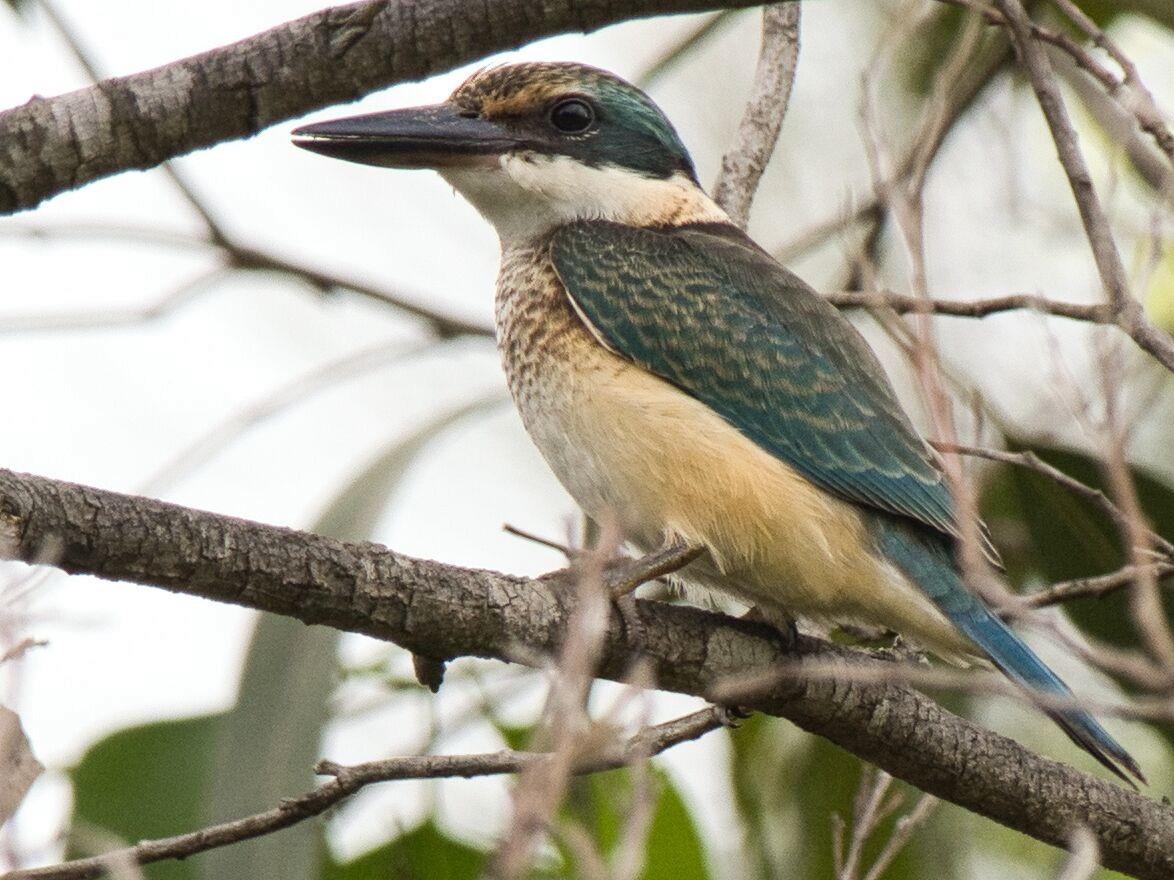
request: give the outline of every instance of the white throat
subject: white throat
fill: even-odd
[[[629,170],[610,165],[591,167],[564,156],[550,156],[528,153],[502,155],[494,168],[440,168],[439,174],[495,226],[504,249],[535,238],[560,225],[577,220],[599,219],[639,226],[689,222],[729,222],[728,215],[684,174],[678,172],[668,179],[650,178]]]

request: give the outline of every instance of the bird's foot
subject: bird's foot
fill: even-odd
[[[627,640],[639,650],[643,649],[645,631],[634,596],[630,592],[612,596],[612,601],[619,614]]]
[[[769,610],[759,605],[753,605],[739,619],[768,626],[776,632],[780,645],[785,653],[789,653],[796,647],[800,635],[795,617],[771,609]]]
[[[740,726],[741,722],[751,717],[753,712],[745,707],[716,704],[715,707],[719,722],[727,729],[736,729]]]
[[[677,571],[696,559],[705,551],[705,547],[674,541],[659,550],[634,560],[626,560],[620,565],[611,567],[605,572],[604,579],[605,586],[613,599],[630,594],[640,585]]]

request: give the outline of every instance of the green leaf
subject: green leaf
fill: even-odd
[[[1167,0],[1078,0],[1077,4],[1102,30],[1112,26],[1120,16],[1130,13],[1140,14],[1167,28],[1174,28],[1174,5]],[[1073,34],[1083,36],[1080,32],[1073,29]]]
[[[126,843],[181,834],[198,827],[203,818],[202,808],[205,781],[224,716],[218,714],[175,721],[160,722],[121,730],[94,744],[70,773],[74,798],[69,858],[92,855],[95,849],[108,849],[108,840],[95,841],[93,835],[106,834]],[[195,873],[191,862],[167,861],[143,867],[147,880],[193,880]]]
[[[390,842],[350,862],[342,864],[327,861],[322,873],[322,880],[389,880],[476,880],[482,876],[487,864],[488,854],[449,837],[430,820]]]
[[[247,657],[235,708],[225,716],[209,781],[203,823],[221,822],[272,808],[283,798],[301,794],[316,785],[312,768],[317,759],[322,730],[329,717],[328,701],[335,680],[338,632],[324,627],[308,626],[290,618],[264,614],[259,617]],[[314,819],[262,837],[212,851],[196,859],[199,878],[247,877],[251,880],[311,880],[317,876],[321,857],[321,821]]]
[[[705,880],[709,877],[704,847],[696,826],[681,796],[665,773],[653,765],[648,768],[654,795],[657,799],[645,848],[646,859],[640,880]],[[623,768],[573,780],[563,812],[565,817],[582,825],[605,857],[611,855],[623,838],[636,792],[631,769]],[[569,866],[574,864],[572,854],[563,849],[564,859]]]
[[[924,98],[932,95],[951,60],[954,48],[963,38],[963,33],[972,14],[958,7],[947,6],[934,10],[922,20],[907,41],[905,49],[897,56],[898,76],[910,94]],[[967,107],[974,106],[974,99],[994,78],[1002,70],[1009,69],[1007,65],[1011,58],[1010,42],[1004,32],[997,28],[985,28],[955,88],[956,96],[970,95],[966,101]]]
[[[683,799],[667,775],[654,769],[654,776],[659,782],[660,796],[650,829],[643,880],[706,880],[709,876],[704,845],[696,825]]]

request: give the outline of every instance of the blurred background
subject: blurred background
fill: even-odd
[[[509,404],[490,335],[497,243],[491,228],[432,173],[393,172],[325,161],[289,145],[289,124],[177,160],[174,172],[124,173],[0,222],[0,353],[6,368],[0,466],[347,538],[375,540],[412,555],[530,575],[562,566],[561,553],[502,530],[505,523],[557,542],[574,542],[582,529],[573,503],[542,464]],[[457,662],[438,696],[415,684],[408,655],[394,647],[198,600],[13,565],[0,566],[0,653],[28,637],[45,643],[0,666],[0,701],[18,711],[45,773],[0,836],[6,866],[42,864],[263,809],[314,785],[308,769],[319,756],[346,763],[417,752],[471,752],[524,744],[543,707],[544,675],[485,661]],[[1042,116],[999,31],[975,26],[958,8],[931,2],[825,0],[804,4],[799,70],[779,146],[754,205],[749,232],[819,290],[909,290],[904,240],[877,206],[874,169],[898,174],[929,112],[948,111],[944,139],[932,159],[924,198],[928,289],[937,298],[967,300],[1024,292],[1085,304],[1101,300],[1098,276]],[[1100,486],[1106,387],[1119,405],[1139,495],[1158,532],[1174,534],[1174,379],[1114,330],[1020,310],[983,319],[937,318],[934,325],[965,442],[1036,451],[1081,480]],[[643,877],[834,877],[836,815],[849,824],[864,771],[856,759],[775,719],[756,719],[671,751],[654,762],[658,799]],[[329,817],[252,844],[143,870],[146,877],[476,877],[509,817],[508,780],[397,782],[366,790]],[[0,5],[0,107],[83,87],[92,80],[78,52],[101,77],[132,73],[242,38],[319,8],[309,0],[228,2],[9,0]],[[677,125],[704,182],[713,182],[752,83],[761,14],[751,11],[641,21],[541,42],[491,60],[578,60],[610,69],[644,86]],[[1174,330],[1174,246],[1169,189],[1149,143],[1122,138],[1102,90],[1061,64],[1068,99],[1137,294],[1167,332]],[[1124,559],[1113,525],[1088,503],[1029,471],[976,467],[984,508],[1018,588],[1117,569]],[[1063,854],[946,804],[937,808],[883,877],[1055,876]],[[1163,108],[1174,106],[1174,8],[1161,2],[1080,3],[1120,43]],[[1039,714],[1004,700],[943,696],[946,704],[1059,759],[1090,769],[1090,762]],[[564,817],[614,841],[635,782],[623,771],[577,782]],[[1125,648],[1137,646],[1123,596],[1073,603],[1052,622]],[[1110,722],[1150,776],[1153,796],[1171,794],[1170,726]],[[891,314],[852,314],[878,349],[911,412],[927,425]],[[388,90],[314,119],[442,100],[473,67]],[[1045,638],[1037,647],[1083,693],[1114,696],[1120,687]],[[541,858],[537,876],[587,876],[571,851],[555,844]],[[701,704],[656,693],[641,710],[661,721]],[[620,689],[599,684],[592,702],[606,715]],[[395,304],[415,304],[448,320],[426,320]],[[893,816],[877,831],[872,853],[892,830]],[[918,792],[893,786],[908,810]],[[266,257],[242,269],[246,249]]]

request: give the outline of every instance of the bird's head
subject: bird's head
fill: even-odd
[[[688,152],[666,116],[640,89],[606,71],[573,63],[528,63],[493,67],[479,71],[462,84],[444,103],[348,118],[301,127],[293,132],[294,144],[328,156],[384,167],[435,169],[495,226],[504,244],[532,239],[565,222],[597,218],[639,226],[728,221],[726,216],[701,190]]]

